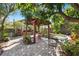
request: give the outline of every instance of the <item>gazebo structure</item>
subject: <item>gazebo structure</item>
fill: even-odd
[[[33,40],[34,44],[36,41],[36,37],[35,39],[36,35],[36,24],[38,26],[38,30],[40,26],[47,25],[48,27],[48,40],[50,37],[50,26],[48,25],[52,24],[47,20],[43,20],[36,18],[32,18],[30,19],[29,19],[25,22],[29,25],[33,25]]]

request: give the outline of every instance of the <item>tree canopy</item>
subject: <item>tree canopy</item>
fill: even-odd
[[[0,31],[1,31],[0,34],[3,39],[3,37],[4,25],[5,21],[10,14],[15,10],[15,4],[9,3],[3,3],[5,4],[1,3],[0,6],[0,19],[2,19]]]

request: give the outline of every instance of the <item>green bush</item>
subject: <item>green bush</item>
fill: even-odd
[[[8,37],[9,35],[9,33],[5,32],[3,34],[4,37]]]
[[[4,42],[5,42],[9,41],[9,38],[8,37],[4,37]]]
[[[79,40],[77,40],[74,44],[69,42],[65,42],[62,46],[63,52],[64,50],[65,55],[72,56],[79,56]]]
[[[9,34],[10,33],[4,32],[3,34],[3,38],[2,38],[4,42],[10,41],[9,40],[9,36],[8,38]]]
[[[31,37],[28,35],[27,35],[23,37],[23,42],[26,44],[30,44],[31,42]]]

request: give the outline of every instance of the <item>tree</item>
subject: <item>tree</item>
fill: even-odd
[[[17,29],[22,29],[24,25],[25,27],[25,25],[23,22],[19,21],[15,21],[15,26],[14,24],[16,30]]]
[[[21,4],[17,4],[17,8],[20,9],[21,13],[25,18],[26,30],[27,30],[28,23],[27,25],[26,21],[31,18],[32,18],[32,12],[30,11],[34,11],[31,9],[33,9],[33,5],[31,4],[25,4],[19,3]]]
[[[47,11],[48,12],[46,8],[45,9],[44,5],[40,4],[17,4],[18,8],[20,9],[23,16],[25,16],[25,22],[30,19],[33,18],[43,21],[48,18],[46,17],[48,16],[47,13],[48,15]],[[27,28],[27,22],[26,24],[26,30]],[[39,28],[39,25],[38,26]]]
[[[65,4],[60,3],[58,4],[54,3],[56,4],[45,4],[45,7],[49,9],[50,11],[51,9],[51,13],[48,13],[51,15],[49,16],[57,14],[63,15],[61,16],[65,18],[63,19],[73,22],[79,22],[79,18],[73,17],[72,15],[72,17],[68,15],[65,14],[63,10],[65,6],[64,7]],[[79,4],[66,4],[66,5],[70,5],[70,8],[72,5],[72,9],[73,7],[76,12],[77,14],[79,9],[78,6],[79,8]]]
[[[53,30],[55,33],[59,33],[61,30],[61,25],[65,24],[64,23],[64,19],[61,15],[57,14],[55,15],[54,15],[51,17],[53,25],[51,25]]]
[[[6,19],[15,9],[15,4],[5,3],[6,4],[1,3],[0,6],[0,15],[1,13],[0,17],[4,17],[2,19],[1,28],[0,30],[2,31],[0,32],[1,34],[1,38],[3,38],[4,25]]]
[[[20,4],[20,6],[19,6],[25,16],[29,16],[28,15],[30,16],[25,18],[34,17],[41,19],[44,19],[42,21],[45,19],[47,19],[51,17],[53,14],[55,16],[57,14],[61,15],[61,17],[62,17],[66,20],[70,21],[71,22],[79,22],[79,16],[78,18],[79,12],[78,13],[79,7],[78,9],[79,5],[79,4],[67,4],[61,3],[55,4],[57,3],[50,4],[52,3],[39,4],[35,4],[31,3],[33,4]],[[68,10],[65,9],[65,5],[70,5],[71,11],[70,9]],[[28,12],[29,10],[29,14]],[[64,11],[63,12],[63,10],[64,10]],[[69,13],[66,13],[67,12]]]

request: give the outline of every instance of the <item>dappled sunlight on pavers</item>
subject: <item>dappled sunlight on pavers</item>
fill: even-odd
[[[14,44],[6,48],[3,48],[4,51],[9,50],[20,44],[21,43],[18,43]]]
[[[2,56],[52,56],[56,55],[56,51],[55,47],[51,46],[49,47],[47,38],[42,38],[41,41],[38,42],[34,44],[29,45],[25,45],[22,41],[21,38],[19,39],[20,38],[14,40],[17,41],[15,40],[19,41],[14,44],[14,45],[7,48],[4,48],[5,51],[3,52]],[[55,43],[54,40],[53,42]]]

